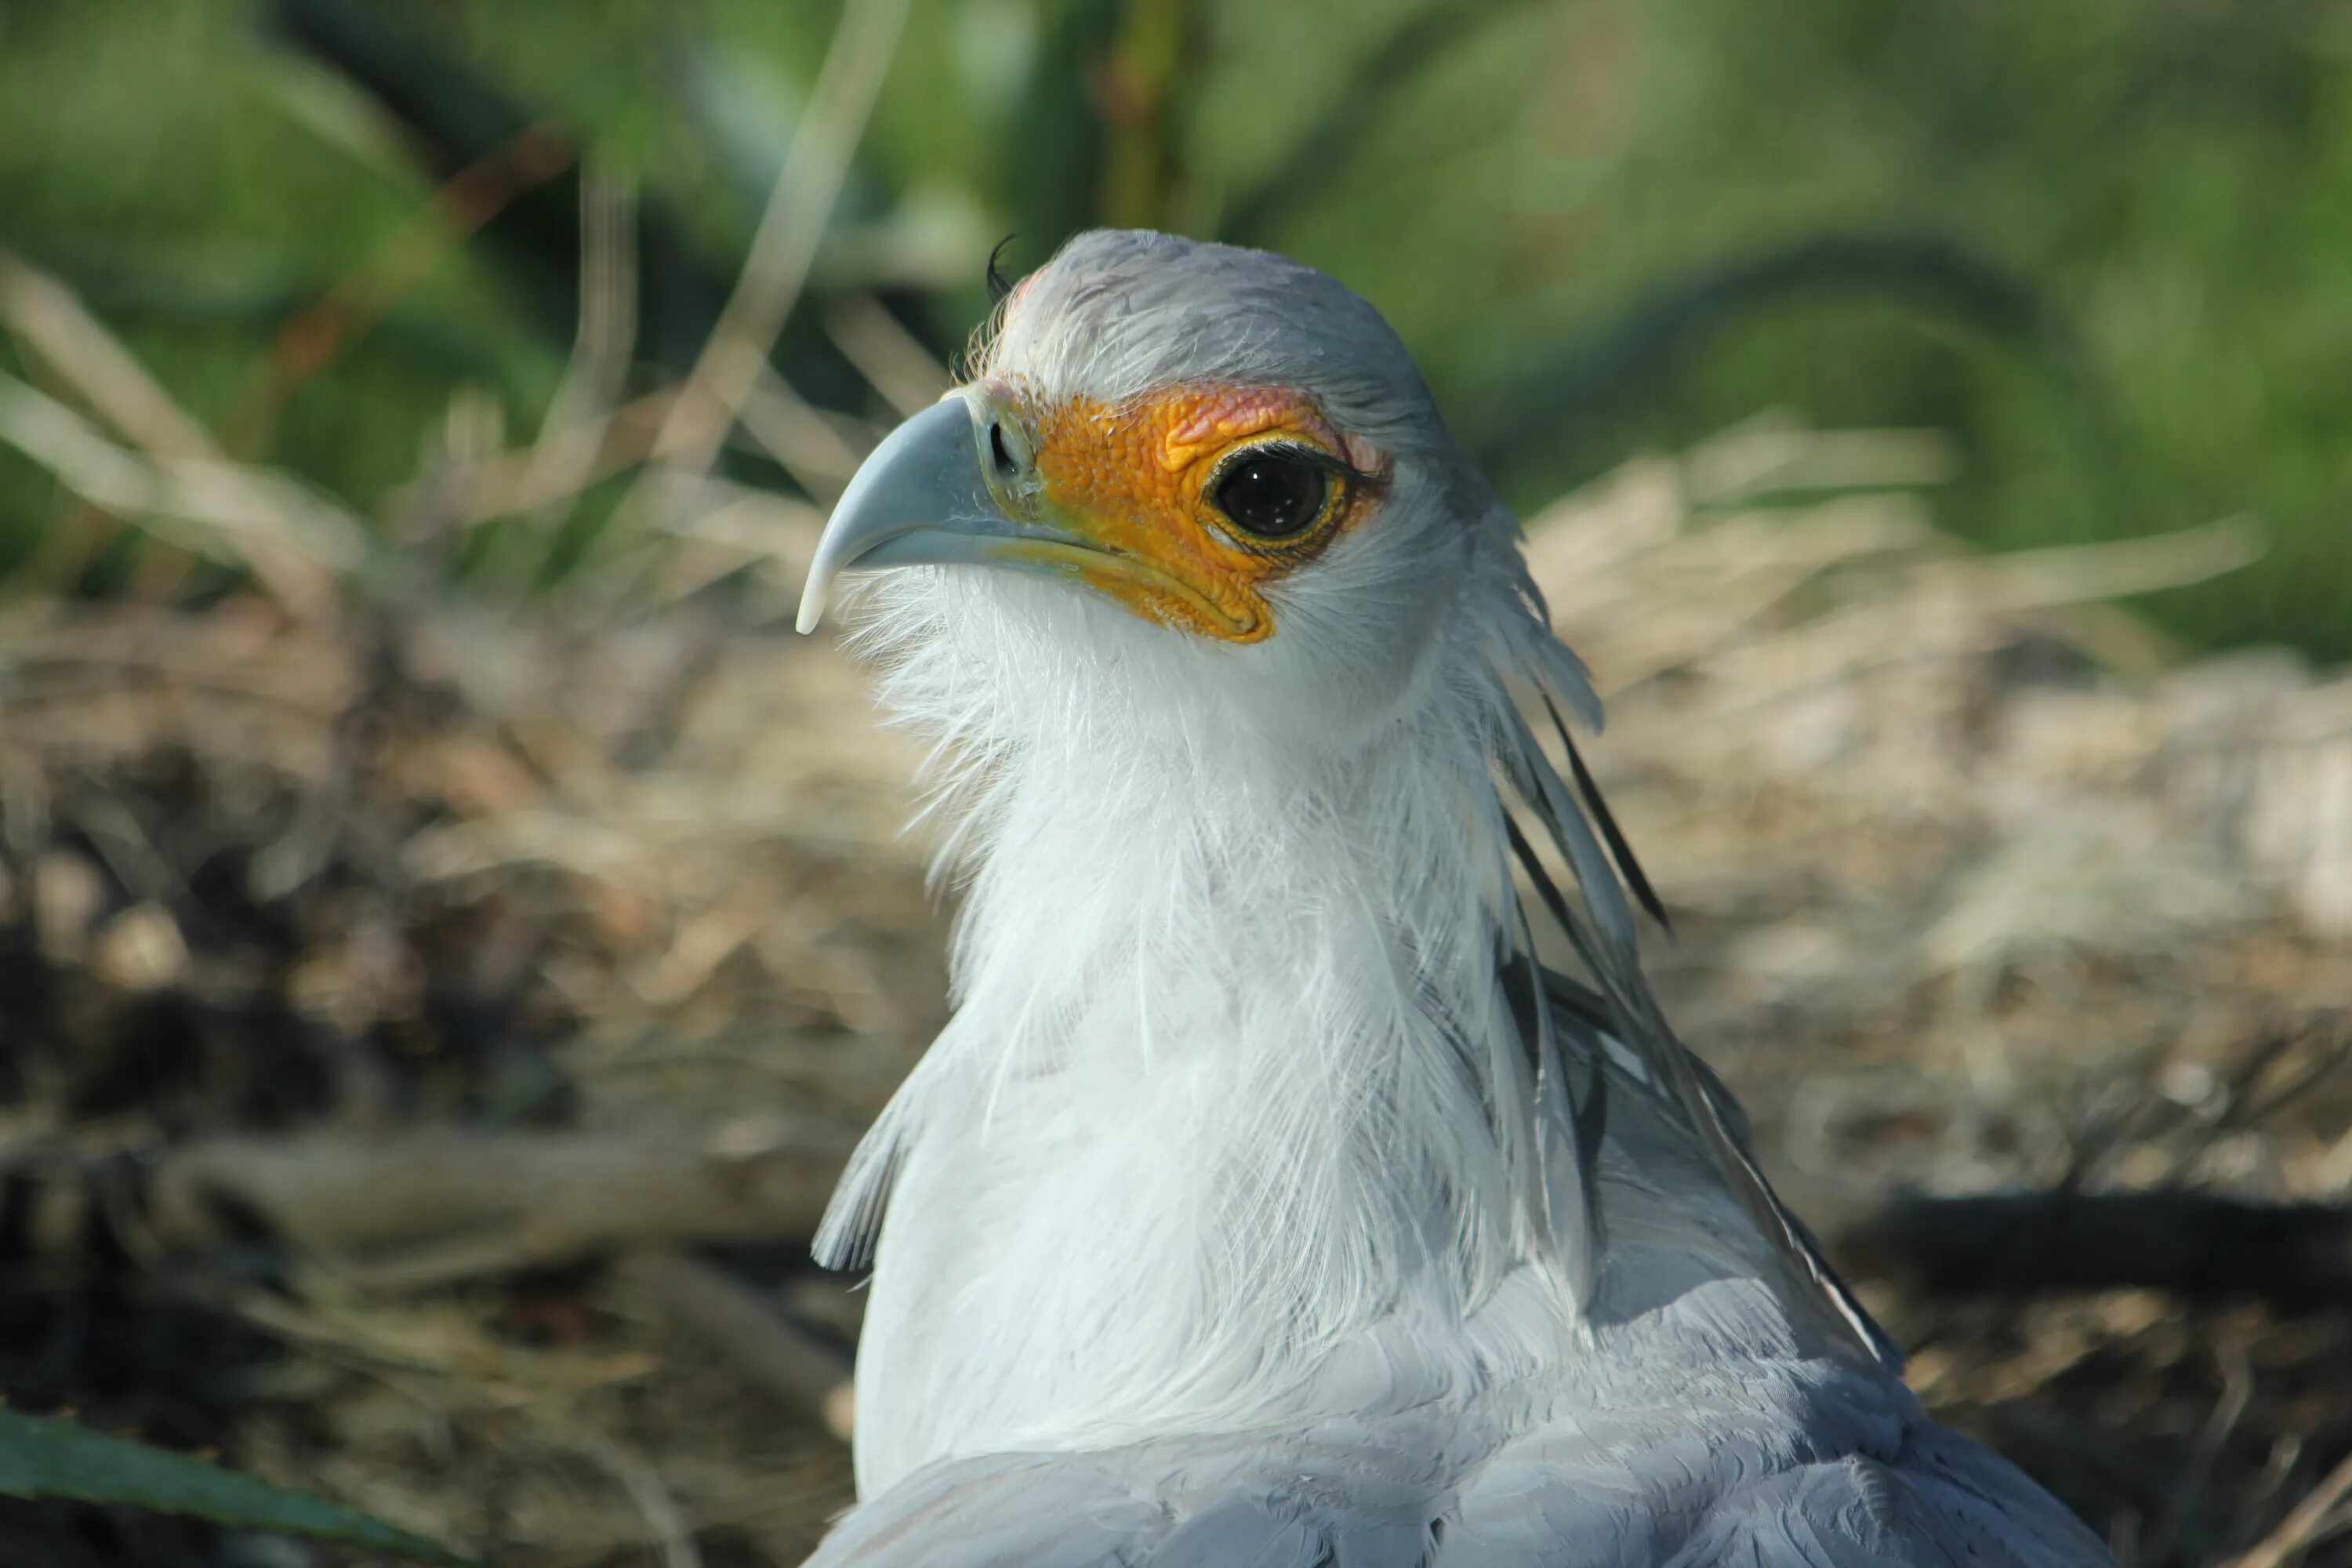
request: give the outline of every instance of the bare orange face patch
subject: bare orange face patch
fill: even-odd
[[[1017,384],[999,382],[982,387],[991,404],[1015,421],[1034,457],[1038,518],[1086,542],[1086,547],[1039,542],[1022,546],[1022,552],[1062,569],[1148,619],[1225,641],[1251,643],[1273,635],[1274,618],[1264,588],[1314,557],[1376,509],[1388,470],[1384,458],[1334,430],[1310,399],[1291,391],[1223,386],[1177,389],[1134,404],[1113,405],[1084,398],[1045,405]],[[1236,465],[1283,463],[1295,481],[1306,466],[1327,478],[1318,503],[1294,490],[1303,525],[1272,538],[1238,525],[1231,510]]]

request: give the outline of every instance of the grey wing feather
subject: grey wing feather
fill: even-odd
[[[1222,1498],[1189,1518],[1139,1561],[1149,1568],[1423,1568],[1430,1545],[1430,1531],[1422,1521],[1376,1519],[1277,1489],[1265,1489]]]
[[[1286,1500],[1237,1495],[1217,1501],[1179,1525],[1148,1558],[1153,1568],[1284,1568],[1319,1562],[1324,1555],[1318,1532],[1300,1507]]]
[[[1726,1498],[1666,1563],[1666,1568],[1712,1568],[1717,1564],[1752,1564],[1756,1568],[2087,1568],[2114,1562],[2098,1541],[2044,1495],[2011,1484],[1993,1493],[1911,1465],[1898,1468],[1865,1457],[1851,1457],[1779,1474]]]
[[[1230,1462],[1154,1445],[1094,1454],[1031,1454],[950,1462],[919,1473],[847,1517],[807,1563],[812,1568],[1423,1568],[1429,1542],[1424,1509],[1356,1508],[1328,1494],[1328,1489],[1236,1479]],[[1316,1467],[1302,1454],[1286,1465],[1260,1451],[1240,1466],[1244,1470],[1300,1477]],[[1388,1488],[1381,1455],[1359,1468],[1360,1478],[1378,1491]]]
[[[804,1568],[1086,1568],[1128,1567],[1143,1563],[1150,1544],[1167,1534],[1169,1511],[1154,1500],[1135,1495],[1089,1455],[1013,1455],[951,1462],[919,1473],[844,1519]]]
[[[2104,1546],[2053,1500],[1995,1454],[1923,1420],[1900,1394],[1796,1418],[1796,1407],[1752,1397],[1758,1381],[1742,1373],[1728,1395],[1690,1408],[1588,1414],[1560,1429],[1528,1435],[1448,1479],[1376,1449],[1335,1463],[1330,1452],[1155,1443],[1095,1453],[1013,1455],[944,1463],[919,1473],[847,1517],[807,1568],[1707,1568],[1721,1563],[1775,1568],[2113,1568]]]
[[[1895,1451],[1879,1458],[1854,1452],[1794,1458],[1769,1436],[1646,1436],[1636,1443],[1525,1440],[1488,1463],[1465,1488],[1429,1568],[2112,1568],[2113,1557],[2077,1520],[2005,1461],[1961,1437],[1923,1423],[1913,1423]]]

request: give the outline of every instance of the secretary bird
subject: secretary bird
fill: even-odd
[[[1582,664],[1552,634],[1512,516],[1455,445],[1402,345],[1375,310],[1324,274],[1275,256],[1143,232],[1082,234],[1005,298],[964,384],[885,439],[839,500],[813,563],[799,624],[815,626],[840,574],[866,574],[861,636],[887,707],[935,740],[941,868],[963,886],[950,1021],[855,1155],[816,1243],[825,1264],[873,1271],[856,1384],[857,1505],[812,1559],[813,1568],[1647,1568],[1666,1564],[2097,1564],[2112,1561],[2084,1527],[2006,1461],[1929,1421],[1899,1380],[1900,1357],[1759,1172],[1740,1110],[1664,1020],[1636,958],[1633,904],[1657,905],[1577,754],[1570,721],[1597,731],[1602,713]],[[1560,929],[1584,975],[1552,973],[1538,959],[1537,921]]]

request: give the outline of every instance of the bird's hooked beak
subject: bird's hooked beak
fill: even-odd
[[[1087,587],[1160,625],[1229,643],[1252,643],[1273,634],[1273,608],[1264,590],[1371,510],[1386,484],[1385,459],[1368,447],[1351,463],[1350,448],[1302,395],[1254,387],[1178,387],[1116,407],[1079,398],[1038,406],[1008,384],[985,382],[961,387],[896,428],[867,458],[840,499],[818,543],[796,622],[803,633],[819,624],[839,574],[915,565],[982,564],[1055,576]]]
[[[1127,520],[1122,510],[1056,505],[1021,422],[983,387],[963,387],[899,426],[868,456],[838,501],[817,546],[795,624],[805,634],[819,623],[839,574],[917,565],[982,564],[1060,577],[1096,588],[1154,620],[1245,641],[1263,633],[1263,616],[1254,599],[1241,604],[1193,560],[1171,565],[1165,531]]]
[[[990,486],[983,464],[985,414],[960,391],[904,422],[873,450],[839,499],[817,546],[797,616],[797,630],[807,634],[819,624],[838,574],[909,565],[1013,561],[1012,549],[1025,542],[1068,543],[1066,536],[1008,519]]]

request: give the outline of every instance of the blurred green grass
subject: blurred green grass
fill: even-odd
[[[1996,547],[2120,537],[2252,511],[2272,528],[2271,557],[2230,578],[2158,596],[2148,607],[2193,644],[2283,640],[2326,658],[2352,648],[2352,6],[2312,1],[2084,0],[2069,5],[1829,0],[1764,8],[1728,0],[1520,0],[1424,9],[1431,1],[918,0],[818,272],[877,292],[947,352],[981,315],[980,258],[1003,231],[1018,232],[1009,263],[1033,266],[1074,226],[1139,221],[1277,247],[1334,271],[1389,311],[1450,408],[1480,409],[1673,285],[1747,255],[1823,235],[1933,236],[2013,271],[2081,346],[2092,389],[1917,296],[1829,287],[1723,312],[1683,353],[1616,376],[1572,409],[1537,409],[1496,461],[1507,494],[1528,505],[1643,447],[1678,447],[1769,405],[1828,425],[1934,425],[1957,433],[1969,477],[1936,500],[1946,524]],[[68,279],[195,413],[220,428],[248,403],[279,322],[380,254],[434,190],[382,118],[323,70],[264,40],[247,0],[180,0],[169,6],[0,0],[0,242]],[[372,6],[635,176],[721,283],[733,269],[838,14],[833,4],[375,0]],[[515,268],[476,246],[454,250],[384,322],[300,389],[260,454],[363,506],[413,474],[459,386],[485,388],[517,432],[536,427],[568,348]],[[44,475],[0,449],[0,566],[25,557],[70,514]],[[1,338],[0,369],[38,376]]]

